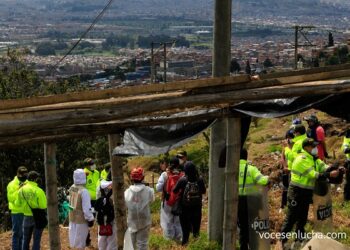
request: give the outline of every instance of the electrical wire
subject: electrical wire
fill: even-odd
[[[53,66],[52,70],[55,70],[59,65],[67,56],[71,54],[71,53],[78,45],[82,40],[89,32],[89,31],[93,29],[96,24],[102,17],[106,11],[111,5],[114,0],[109,0],[108,2],[98,15],[95,18],[91,24],[88,28],[80,37],[77,41],[63,57]]]

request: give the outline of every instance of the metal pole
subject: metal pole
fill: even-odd
[[[163,68],[164,72],[164,83],[168,81],[167,80],[166,78],[167,78],[166,74],[167,72],[166,59],[167,61],[166,56],[166,48],[167,44],[168,43],[164,42],[164,64]]]
[[[209,200],[208,233],[209,239],[219,242],[223,241],[223,229],[222,231],[224,208],[224,189],[225,185],[221,185],[225,182],[224,168],[219,168],[218,160],[222,150],[225,146],[226,134],[226,124],[222,120],[215,123],[212,128],[211,132],[209,174]],[[214,46],[213,53],[213,77],[228,76],[230,73],[231,47],[231,22],[232,0],[215,0],[214,34],[213,41]]]
[[[57,190],[56,155],[56,144],[46,143],[44,145],[44,162],[45,168],[46,190],[47,202],[48,220],[49,242],[51,250],[57,250],[61,249],[60,238],[59,220],[58,207]]]
[[[294,69],[297,69],[298,57],[298,36],[299,26],[295,26],[295,46],[294,57],[295,55],[294,60]]]
[[[151,83],[154,83],[154,72],[155,74],[154,69],[154,42],[151,42]]]

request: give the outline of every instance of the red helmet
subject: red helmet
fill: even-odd
[[[144,171],[142,167],[138,167],[133,169],[132,170],[130,174],[130,176],[131,180],[136,181],[142,181],[144,178]]]

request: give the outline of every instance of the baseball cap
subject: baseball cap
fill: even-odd
[[[305,119],[303,120],[315,122],[316,124],[318,122],[318,118],[314,115],[311,115],[303,118]]]
[[[24,166],[20,166],[17,170],[17,176],[19,177],[23,177],[27,175],[28,175],[28,169]]]
[[[176,155],[178,158],[187,157],[187,152],[183,150],[179,150],[178,152],[177,150],[177,155]]]
[[[319,143],[314,140],[314,139],[311,138],[307,138],[303,140],[302,145],[303,148],[307,146],[312,146],[314,147],[319,144]]]

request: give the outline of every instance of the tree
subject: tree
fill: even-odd
[[[338,56],[340,61],[340,63],[345,63],[347,62],[347,58],[349,53],[348,47],[347,46],[344,46],[340,47],[337,51]]]
[[[263,64],[265,68],[266,66],[266,68],[273,67],[274,66],[272,62],[269,58],[266,58]]]
[[[335,65],[339,64],[339,58],[336,56],[334,55],[330,57],[327,62],[329,66],[330,65]]]
[[[231,61],[230,72],[233,73],[239,73],[241,69],[240,65],[237,61],[236,59],[232,59]]]
[[[37,47],[36,50],[36,54],[43,56],[54,55],[56,54],[55,50],[55,46],[52,43],[48,42],[42,42],[44,43],[40,43]]]

